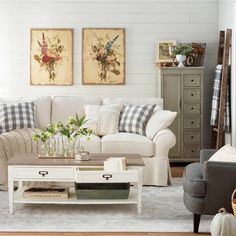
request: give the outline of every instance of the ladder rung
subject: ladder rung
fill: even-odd
[[[217,127],[213,127],[212,131],[213,130],[215,132],[219,132],[219,131]]]

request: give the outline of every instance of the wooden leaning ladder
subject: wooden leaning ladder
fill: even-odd
[[[211,144],[212,148],[216,148],[217,149],[221,148],[224,144],[224,139],[225,135],[224,128],[225,106],[226,100],[227,89],[228,71],[230,50],[232,37],[232,30],[230,29],[226,29],[226,31],[220,31],[219,42],[218,55],[217,64],[222,64],[221,84],[220,93],[219,109],[218,118],[218,124],[217,126],[212,128],[212,135]]]

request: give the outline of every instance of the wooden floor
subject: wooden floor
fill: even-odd
[[[182,177],[183,175],[184,167],[180,166],[173,166],[175,167],[171,167],[172,178],[173,177]]]
[[[12,233],[2,232],[1,234],[0,232],[0,236],[119,236],[123,235],[132,236],[207,236],[211,234],[205,233],[201,233],[197,234],[191,233],[25,233],[27,232],[19,233]],[[171,167],[172,176],[175,177],[182,177],[184,168],[180,166],[181,167],[177,166],[175,167]]]

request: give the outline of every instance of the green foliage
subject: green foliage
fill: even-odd
[[[45,143],[48,139],[56,134],[56,132],[55,125],[53,124],[49,124],[46,129],[42,131],[38,131],[34,133],[32,137],[33,141],[37,141],[39,140]]]
[[[174,55],[179,55],[179,54],[187,56],[188,55],[192,52],[192,46],[189,44],[177,44],[177,45],[173,47],[172,52]]]
[[[39,132],[34,133],[32,137],[33,141],[37,141],[39,140],[43,142],[45,142],[51,137],[55,136],[56,134],[60,134],[65,136],[69,139],[76,138],[74,137],[81,136],[79,137],[85,136],[89,137],[92,133],[93,135],[93,130],[84,126],[87,121],[85,116],[81,117],[80,119],[77,113],[75,117],[69,117],[67,122],[64,125],[61,121],[51,124],[49,124],[46,129]]]

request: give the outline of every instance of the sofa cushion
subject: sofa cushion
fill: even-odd
[[[152,105],[148,104],[150,105],[125,105],[123,109],[120,116],[119,131],[122,132],[126,132],[139,134],[144,136],[146,135],[145,130],[146,125],[150,116],[151,116],[156,105]]]
[[[85,108],[85,112],[87,121],[85,125],[94,131],[95,134],[99,136],[104,136],[102,135],[117,133],[118,131],[119,119],[122,108],[122,105],[117,104],[119,105],[86,105]]]
[[[122,132],[114,134],[106,135],[102,137],[102,153],[112,153],[116,154],[135,153],[139,154],[142,156],[149,156],[147,157],[153,156],[154,152],[154,143],[146,137],[141,135],[130,133],[125,133]]]
[[[82,146],[85,150],[90,152],[91,153],[101,153],[101,138],[95,135],[91,135],[89,138],[89,139],[86,137],[81,137],[79,138],[80,146],[81,148]]]
[[[184,191],[193,197],[204,197],[206,193],[206,184],[204,180],[203,179],[203,163],[193,163],[185,167],[183,178],[183,185]]]
[[[30,128],[35,128],[35,102],[31,101],[33,102],[23,102],[10,104],[6,103],[0,103],[0,134],[6,132],[8,132],[15,129]]]
[[[36,126],[41,129],[45,129],[47,126],[47,125],[51,123],[51,97],[47,96],[48,97],[40,97],[35,100],[36,102]]]
[[[88,104],[96,105],[100,105],[101,103],[101,99],[99,98],[87,98],[72,96],[57,96],[53,98],[52,103],[52,122],[58,122],[56,121],[66,122],[69,116],[73,116],[77,113],[79,117],[81,117],[85,115],[85,111],[84,106]]]
[[[157,132],[158,132],[162,129],[164,129],[170,126],[176,118],[177,112],[173,112],[168,110],[163,110],[158,106],[157,106],[148,121],[146,127],[146,135],[148,138],[153,139]]]
[[[158,106],[163,107],[163,99],[161,98],[154,98],[156,97],[150,98],[114,98],[106,97],[108,98],[103,98],[102,102],[104,105],[115,104],[120,104],[124,105],[128,104],[139,105],[149,104],[158,105]]]
[[[36,127],[41,129],[45,129],[50,122],[51,124],[51,97],[49,96],[41,97],[22,97],[4,98],[0,98],[0,102],[5,102],[11,104],[21,102],[25,102],[36,101],[35,116]]]

